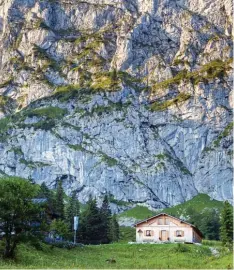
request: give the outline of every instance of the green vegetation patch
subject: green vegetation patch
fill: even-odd
[[[13,109],[15,104],[15,103],[13,99],[7,96],[0,95],[0,110],[1,110],[5,113]]]
[[[37,108],[32,110],[29,110],[25,111],[24,116],[29,117],[43,117],[49,119],[60,119],[68,112],[66,111],[68,110],[57,107],[52,107]]]
[[[189,94],[183,93],[179,93],[176,97],[170,100],[163,101],[161,102],[157,101],[153,103],[152,103],[150,107],[152,111],[163,111],[165,110],[171,106],[185,101],[189,99],[192,96]]]
[[[228,136],[232,133],[233,127],[233,122],[231,123],[229,123],[225,128],[219,135],[218,137],[214,142],[214,146],[217,147],[218,147],[222,139]]]
[[[191,72],[189,72],[185,69],[181,71],[175,76],[171,78],[156,84],[152,86],[152,90],[153,92],[157,90],[158,89],[164,89],[174,85],[178,85],[179,84],[183,81],[190,81],[194,84],[196,84],[200,82],[206,82],[213,79],[218,78],[222,78],[227,75],[227,71],[231,70],[230,64],[231,64],[233,60],[231,57],[229,60],[223,61],[219,59],[214,60],[204,65],[198,70]]]
[[[57,71],[61,71],[60,65],[58,64],[56,60],[55,60],[48,54],[46,50],[36,45],[34,45],[33,51],[35,56],[39,58],[39,59],[44,61],[45,62],[43,68],[41,69],[46,69],[50,67],[51,68]]]
[[[21,147],[14,147],[10,149],[9,152],[14,152],[16,154],[22,156],[20,155],[24,155],[23,154]]]
[[[106,163],[109,167],[112,167],[118,165],[118,161],[116,159],[112,158],[104,153],[103,152],[99,152],[99,153],[101,156],[101,161]]]
[[[2,88],[7,86],[13,82],[14,78],[12,77],[11,77],[5,81],[1,83],[0,84],[0,88]]]
[[[80,145],[76,144],[78,145],[68,144],[68,147],[76,151],[82,151],[83,152],[87,150],[81,145]]]
[[[132,76],[128,73],[123,71],[118,71],[115,69],[109,72],[102,72],[94,74],[93,81],[92,85],[91,83],[91,88],[95,90],[106,90],[115,91],[120,89],[120,84],[121,82],[125,84],[134,88],[139,88],[139,83],[141,83],[141,79],[136,78]]]
[[[12,119],[9,115],[8,117],[2,118],[0,120],[0,141],[3,142],[7,140],[8,136],[8,131],[12,126],[13,124]]]
[[[42,245],[42,250],[36,250],[36,248],[28,245],[23,244],[19,245],[17,259],[16,261],[0,261],[0,268],[5,269],[13,268],[14,269],[19,268],[24,269],[35,268],[46,269],[50,268],[71,269],[135,269],[218,269],[233,269],[233,256],[231,252],[223,252],[217,257],[213,256],[207,247],[192,245],[183,245],[190,251],[186,252],[177,248],[179,244],[166,244],[162,245],[138,244],[131,245],[127,244],[115,243],[117,244],[102,245],[78,247],[70,250],[55,247],[52,249],[46,245]],[[115,260],[115,263],[108,263],[107,260],[112,258]]]
[[[40,162],[38,162],[28,161],[23,158],[22,158],[18,161],[22,164],[23,164],[28,167],[33,169],[43,167],[44,167],[51,165],[46,163]]]
[[[187,209],[192,208],[199,212],[205,211],[203,210],[206,209],[216,209],[221,210],[223,207],[223,202],[221,201],[213,200],[206,194],[198,194],[190,200],[187,201],[181,204],[168,208],[163,209],[161,212],[164,212],[175,216],[179,216],[185,214],[187,210]]]
[[[93,81],[91,85],[91,88],[95,90],[110,90],[114,91],[119,89],[119,85],[121,81],[120,78],[119,78],[116,70],[115,70],[111,72],[106,72],[96,73],[93,79]]]
[[[109,197],[109,202],[112,203],[113,203],[120,206],[128,206],[132,203],[126,202],[128,201],[119,200],[115,199],[113,194],[110,194]]]
[[[137,241],[136,240],[136,229],[131,227],[120,226],[120,243],[133,242]]]
[[[150,217],[157,214],[155,213],[157,212],[148,209],[147,207],[143,206],[141,206],[137,205],[137,206],[133,208],[123,212],[124,213],[119,214],[119,217],[132,217],[138,220],[143,220]]]

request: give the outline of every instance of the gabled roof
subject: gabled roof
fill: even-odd
[[[161,215],[170,217],[175,219],[181,222],[182,223],[184,223],[194,228],[194,229],[202,238],[202,234],[194,225],[180,219],[170,215],[166,213],[161,213],[159,214],[158,214],[149,218],[138,222],[134,224],[134,228],[135,227],[140,224],[145,222],[149,222],[148,221],[157,217],[161,216]]]

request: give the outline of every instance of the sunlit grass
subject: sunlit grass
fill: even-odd
[[[83,248],[79,247],[71,250],[61,249],[56,248],[52,249],[45,244],[43,250],[39,251],[22,244],[18,250],[17,260],[14,262],[8,262],[0,261],[0,269],[13,268],[19,268],[23,269],[36,268],[61,268],[72,269],[76,268],[91,269],[95,268],[100,269],[109,268],[122,269],[126,268],[130,269],[139,268],[144,269],[167,268],[171,269],[175,268],[180,269],[184,268],[205,269],[220,269],[232,267],[232,253],[221,253],[219,257],[216,257],[212,255],[208,247],[192,245],[186,245],[186,249],[178,249],[176,244],[153,245],[151,244],[137,244],[131,245],[118,243],[120,244],[116,244],[93,246],[86,246]],[[115,259],[116,263],[109,263],[105,261],[111,258]]]

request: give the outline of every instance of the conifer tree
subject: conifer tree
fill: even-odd
[[[73,191],[70,198],[69,196],[69,200],[66,209],[66,221],[68,225],[70,231],[73,231],[74,217],[75,216],[79,216],[80,209],[80,205],[78,200],[76,198],[76,193],[74,192]]]
[[[120,233],[119,226],[116,215],[115,213],[112,217],[111,222],[111,227],[110,231],[111,237],[112,242],[116,242],[118,241],[120,237]]]
[[[96,199],[92,199],[91,196],[87,204],[87,209],[83,212],[80,225],[78,232],[78,238],[79,238],[81,242],[88,244],[100,244],[101,242],[101,218],[99,208],[98,210]]]
[[[226,201],[224,203],[224,207],[221,213],[221,219],[220,236],[221,240],[223,244],[223,245],[227,245],[232,244],[233,238],[233,210],[231,205]]]
[[[55,198],[55,205],[56,213],[59,217],[60,219],[64,219],[64,191],[62,186],[62,182],[60,179],[57,184],[57,188]]]
[[[104,198],[100,211],[101,223],[100,225],[101,227],[100,231],[102,240],[101,238],[102,243],[108,243],[112,241],[111,224],[111,211],[109,205],[109,200],[107,195],[105,195]]]
[[[205,237],[206,239],[215,240],[219,240],[220,221],[219,212],[218,212],[214,209],[210,209],[212,210],[208,210],[205,212],[205,216],[204,214],[202,215],[199,228],[202,233]]]
[[[40,187],[40,191],[38,196],[39,198],[43,198],[47,199],[46,205],[46,209],[47,213],[50,213],[48,214],[52,215],[56,212],[55,199],[52,191],[46,186],[45,182],[43,182]]]

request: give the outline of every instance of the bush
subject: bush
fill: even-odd
[[[46,237],[45,242],[51,245],[52,247],[63,248],[70,249],[68,250],[78,247],[82,247],[85,245],[78,243],[76,243],[76,244],[72,242],[67,241],[55,240],[48,238],[47,239]]]
[[[189,99],[192,96],[189,94],[183,93],[179,93],[175,98],[168,100],[166,100],[162,102],[157,102],[159,101],[154,102],[151,106],[151,110],[156,111],[161,111],[165,110],[169,107],[175,104],[177,104],[185,101]]]
[[[178,243],[176,247],[173,248],[173,251],[176,252],[180,253],[189,252],[191,251],[189,247],[185,246],[184,244]]]

